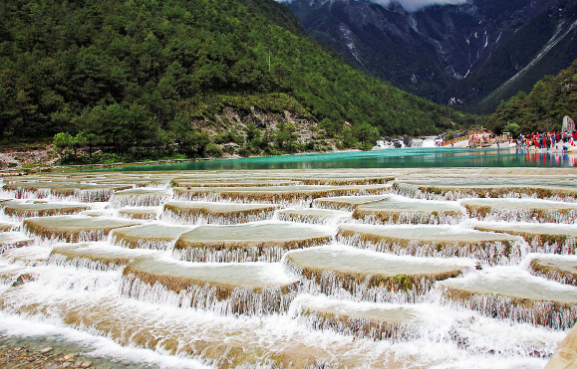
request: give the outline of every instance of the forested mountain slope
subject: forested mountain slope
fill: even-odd
[[[291,0],[286,3],[300,18],[305,29],[318,40],[335,48],[353,65],[402,89],[442,104],[455,104],[486,113],[492,112],[502,99],[507,99],[521,90],[529,92],[534,84],[547,74],[556,74],[562,69],[568,67],[577,56],[577,4],[571,0],[472,0],[456,5],[430,6],[415,12],[409,12],[393,1],[387,6],[379,5],[378,1],[360,0]]]
[[[489,118],[488,125],[491,130],[500,131],[509,123],[513,123],[519,126],[522,133],[557,131],[561,129],[562,119],[565,115],[570,115],[573,119],[577,118],[577,60],[568,69],[564,70],[555,77],[548,76],[536,84],[530,94],[520,93],[505,103],[501,104],[495,113]]]
[[[342,133],[345,120],[354,128],[367,123],[378,128],[380,134],[416,134],[434,133],[466,119],[463,115],[408,94],[357,71],[306,34],[288,8],[271,0],[89,0],[75,1],[53,0],[15,0],[0,2],[0,134],[3,138],[51,136],[58,132],[83,133],[90,146],[105,147],[118,152],[128,152],[134,147],[162,147],[174,142],[188,148],[196,146],[201,127],[217,135],[219,142],[237,141],[234,130],[249,123],[263,129],[276,128],[258,119],[260,113],[290,114],[293,120],[321,122],[328,135]],[[257,145],[266,150],[269,141]],[[251,116],[251,121],[243,121],[243,116]],[[206,136],[200,142],[206,146]]]

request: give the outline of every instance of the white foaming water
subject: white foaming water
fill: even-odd
[[[523,268],[518,266],[514,267],[498,266],[499,267],[487,268],[477,273],[471,273],[461,278],[440,282],[440,284],[470,291],[481,294],[486,294],[497,293],[506,296],[517,296],[524,298],[539,300],[543,299],[546,300],[550,299],[563,302],[577,303],[577,288],[565,285],[534,276]]]
[[[352,345],[350,336],[309,330],[304,326],[297,324],[287,315],[276,315],[264,318],[244,318],[224,317],[201,311],[185,310],[122,299],[110,301],[116,291],[110,286],[101,285],[100,290],[87,292],[81,289],[51,289],[52,294],[37,294],[40,290],[49,288],[44,282],[35,288],[29,283],[17,301],[15,294],[10,295],[13,305],[22,304],[29,306],[35,303],[53,306],[47,317],[37,316],[31,319],[49,323],[52,330],[62,327],[62,316],[68,311],[84,313],[90,318],[90,310],[97,309],[98,313],[86,322],[93,321],[92,325],[76,326],[79,330],[91,333],[87,340],[98,340],[93,335],[115,336],[116,332],[138,331],[142,333],[161,334],[168,340],[179,336],[183,343],[201,340],[217,343],[229,340],[233,347],[240,345],[250,352],[258,348],[275,353],[288,351],[291,345],[302,346],[324,358],[341,359],[354,358],[365,367],[375,366],[377,362],[392,362],[391,355],[404,359],[407,364],[416,359],[443,367],[460,367],[472,362],[477,363],[472,367],[489,368],[493,365],[513,368],[518,367],[539,368],[543,366],[543,360],[529,356],[537,352],[548,357],[555,348],[555,344],[543,342],[557,342],[563,338],[563,332],[551,332],[546,329],[520,325],[513,327],[506,323],[496,322],[464,309],[451,309],[435,304],[415,307],[422,319],[431,323],[421,325],[419,338],[415,341],[395,343],[385,341],[359,340]],[[151,355],[148,350],[137,350],[130,353],[136,356],[141,355],[143,360]],[[106,325],[100,328],[104,321],[114,324],[114,329]],[[200,355],[202,360],[215,358]],[[129,338],[118,339],[124,344]],[[459,340],[467,338],[466,345]]]
[[[434,139],[426,139],[422,141],[421,147],[425,148],[436,147],[436,144]]]
[[[210,367],[196,360],[179,357],[144,349],[124,347],[108,338],[97,336],[68,327],[55,320],[30,318],[25,319],[17,315],[0,313],[0,331],[4,336],[19,337],[31,337],[56,336],[61,338],[66,342],[78,344],[83,348],[82,356],[104,357],[116,360],[137,363],[144,367],[149,367],[165,369],[201,369]]]
[[[136,250],[144,255],[154,254],[156,259],[139,259],[132,265],[164,276],[151,282],[137,272],[135,278],[142,278],[139,292],[150,292],[145,298],[130,297],[123,290],[126,279],[123,266],[103,270],[93,263],[71,262],[48,258],[55,241],[38,238],[32,247],[12,250],[0,257],[0,331],[13,336],[57,335],[89,347],[88,355],[120,358],[159,368],[192,368],[232,366],[249,367],[266,367],[280,357],[292,362],[295,369],[322,362],[330,366],[374,368],[410,367],[447,368],[542,368],[566,333],[561,330],[505,319],[494,319],[461,305],[448,303],[437,286],[456,284],[481,286],[485,280],[497,281],[503,278],[524,281],[535,281],[536,293],[555,295],[573,295],[577,289],[533,276],[526,270],[532,256],[514,259],[508,267],[485,267],[480,271],[474,271],[476,262],[467,258],[396,256],[334,244],[316,248],[340,257],[343,262],[334,261],[336,266],[352,265],[364,271],[374,273],[376,264],[397,261],[435,269],[453,265],[466,266],[465,275],[446,282],[432,282],[417,300],[400,300],[395,303],[361,301],[337,292],[328,297],[318,289],[299,286],[282,301],[282,294],[268,296],[270,306],[282,306],[276,311],[266,310],[266,314],[247,314],[242,312],[258,310],[254,307],[240,306],[235,313],[217,307],[224,304],[222,296],[206,294],[207,301],[186,306],[174,302],[179,296],[167,288],[174,287],[179,276],[203,278],[229,285],[239,285],[253,281],[256,288],[263,284],[290,284],[296,281],[281,263],[193,263],[174,260],[172,246],[181,233],[169,217],[160,222],[142,221],[153,227],[137,226],[129,232],[138,246],[161,251]],[[304,305],[322,308],[337,307],[345,312],[365,312],[373,310],[407,309],[415,319],[410,336],[399,340],[376,340],[353,336],[351,331],[315,329],[299,315]],[[350,223],[354,227],[372,229],[349,220],[353,209],[339,212],[339,221],[322,221],[323,225],[305,226],[275,219],[251,223],[255,225],[282,225],[299,238],[307,228],[334,235],[339,224]],[[390,227],[400,234],[424,235],[435,229],[443,236],[453,237],[464,234],[473,238],[480,233],[471,230],[474,222],[441,227],[407,225]],[[79,253],[94,251],[93,257],[130,256],[132,252],[110,245],[123,243],[114,236],[101,234],[100,243]],[[118,211],[137,205],[153,205],[148,197],[143,203],[116,202],[113,210],[109,203],[89,204],[103,218],[114,222],[119,221]],[[164,227],[169,239],[153,245],[149,240]],[[158,191],[166,185],[155,184],[136,192],[144,194],[152,188]],[[246,228],[257,238],[263,236],[250,223]],[[274,226],[263,235],[275,239]],[[18,276],[27,276],[25,283],[18,282]],[[247,304],[259,303],[253,298],[246,300]],[[228,239],[225,233],[215,238]],[[211,308],[207,303],[209,298],[214,302]],[[224,232],[231,227],[218,227]],[[311,206],[309,200],[300,205]],[[314,265],[314,259],[304,260]]]

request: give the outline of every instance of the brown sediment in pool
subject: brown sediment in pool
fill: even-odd
[[[560,329],[566,329],[572,327],[577,319],[577,309],[575,304],[569,304],[555,301],[535,300],[524,298],[488,294],[480,295],[473,292],[450,288],[446,288],[443,295],[445,298],[463,305],[468,308],[478,311],[487,316],[495,318],[502,318]]]
[[[183,235],[177,240],[173,252],[174,257],[181,260],[200,262],[251,262],[255,261],[278,262],[284,253],[290,250],[322,245],[329,243],[333,235],[329,231],[312,226],[286,223],[274,223],[272,224],[255,224],[236,226],[201,226]]]
[[[319,179],[311,178],[294,178],[304,185],[335,185],[339,186],[358,185],[371,185],[386,184],[394,180],[394,177],[369,177],[365,178],[317,178]]]
[[[471,217],[483,220],[493,220],[513,222],[563,223],[567,223],[572,224],[577,222],[577,204],[542,200],[528,199],[469,199],[460,201]]]
[[[116,179],[101,179],[94,182],[98,184],[117,185],[132,185],[136,187],[162,186],[167,185],[171,182],[171,178],[120,178]]]
[[[317,208],[330,210],[353,211],[357,207],[361,205],[374,202],[381,201],[389,197],[389,195],[376,195],[372,196],[345,196],[325,198],[319,198],[314,200],[312,204],[313,208]]]
[[[107,185],[87,184],[71,183],[73,184],[46,182],[37,182],[39,183],[11,184],[7,184],[2,187],[4,191],[9,191],[14,192],[15,198],[19,199],[24,198],[29,194],[33,194],[40,198],[45,198],[51,195],[57,197],[62,198],[73,197],[82,202],[104,202],[109,200],[113,192],[132,188],[132,185]]]
[[[567,189],[553,187],[527,186],[480,186],[476,187],[456,186],[423,186],[415,185],[419,190],[425,193],[444,196],[450,193],[467,197],[498,198],[507,197],[513,195],[525,195],[542,199],[554,198],[558,197],[563,198],[577,198],[577,189],[565,188]]]
[[[146,224],[136,226],[117,229],[113,230],[110,236],[111,244],[132,249],[138,248],[141,249],[164,250],[170,250],[178,238],[184,233],[190,231],[190,227],[183,227],[167,226],[163,224]]]
[[[566,329],[572,327],[577,320],[577,295],[572,286],[556,285],[545,285],[549,282],[544,279],[531,276],[520,278],[514,275],[494,278],[483,275],[475,275],[470,278],[449,280],[442,282],[439,286],[445,300],[480,312],[480,313],[494,318],[505,319],[537,325],[545,326],[556,329]]]
[[[301,303],[296,312],[300,320],[304,320],[305,324],[313,329],[322,330],[331,330],[343,334],[370,338],[374,340],[405,340],[416,336],[417,328],[417,320],[415,314],[411,309],[406,307],[386,308],[376,306],[371,308],[363,307],[362,304],[335,300],[331,303],[326,303],[321,306],[313,304]]]
[[[14,266],[9,265],[9,266],[0,267],[0,282],[4,285],[9,285],[12,287],[17,287],[25,283],[35,280],[36,275],[30,270],[26,268]]]
[[[179,296],[178,306],[212,310],[225,314],[233,314],[264,315],[286,311],[295,295],[297,282],[286,277],[282,274],[267,273],[267,270],[273,268],[277,271],[281,271],[277,265],[263,264],[221,264],[213,265],[181,262],[167,259],[141,258],[127,265],[123,272],[122,289],[127,296],[149,301],[157,299],[162,300],[166,299],[167,294],[174,293]]]
[[[325,346],[321,344],[312,344],[292,337],[269,340],[263,340],[259,333],[236,327],[225,327],[209,330],[206,335],[199,335],[208,328],[202,321],[183,325],[181,320],[161,321],[157,315],[139,311],[137,307],[124,305],[107,298],[103,298],[93,302],[77,301],[66,303],[55,301],[46,306],[31,304],[18,307],[18,313],[33,316],[48,314],[52,318],[54,312],[58,312],[57,318],[70,327],[83,331],[96,331],[123,346],[159,350],[175,355],[188,356],[204,362],[210,362],[213,367],[221,369],[231,369],[247,366],[258,366],[265,364],[279,368],[346,368],[361,367],[366,363],[367,355],[375,354],[368,349],[358,349],[354,342]],[[399,357],[395,355],[380,354],[371,367],[379,369],[402,369],[415,362],[415,356]],[[9,305],[10,295],[19,293],[15,289],[0,299],[3,308]]]
[[[235,224],[266,220],[271,219],[278,207],[275,205],[265,204],[261,205],[257,204],[239,204],[233,203],[225,204],[209,202],[192,202],[170,202],[164,205],[164,210],[163,217],[176,220],[181,223],[188,224],[194,224],[200,221],[203,221],[209,224]]]
[[[233,187],[238,186],[246,186],[251,183],[257,183],[253,186],[267,185],[292,185],[296,184],[307,185],[322,185],[339,186],[362,185],[375,185],[386,184],[394,180],[394,177],[388,176],[381,177],[377,176],[368,177],[358,176],[342,177],[310,176],[305,177],[297,175],[288,175],[279,177],[261,176],[254,176],[242,178],[218,178],[214,177],[198,178],[176,178],[171,182],[172,186],[179,187],[196,187],[203,183],[208,183],[213,184],[224,183]]]
[[[352,218],[360,220],[366,223],[377,224],[428,224],[451,223],[455,222],[463,218],[465,214],[464,209],[457,204],[450,201],[436,202],[425,200],[414,200],[394,198],[392,197],[384,200],[356,206]]]
[[[392,321],[375,320],[370,318],[362,318],[336,313],[322,312],[311,310],[304,310],[301,315],[310,319],[314,320],[313,327],[320,330],[331,329],[342,334],[351,334],[357,337],[367,337],[376,340],[389,340],[393,341],[405,339],[412,336],[407,330],[407,323],[392,320]]]
[[[1,254],[11,249],[15,248],[19,248],[32,245],[34,240],[21,233],[17,232],[0,232],[0,254]]]
[[[540,245],[547,243],[552,244],[564,244],[568,240],[575,238],[571,235],[545,234],[541,233],[526,231],[503,230],[501,231],[495,230],[497,229],[482,227],[475,227],[473,228],[480,231],[489,232],[500,232],[520,236],[527,240],[528,242],[535,241]]]
[[[102,241],[113,230],[119,228],[128,227],[140,224],[134,221],[106,218],[74,216],[53,216],[55,217],[33,218],[28,218],[23,220],[23,227],[26,233],[39,237],[44,240],[57,241],[79,242],[92,241]]]
[[[188,189],[180,188],[174,188],[174,195],[177,200],[204,200],[215,201],[220,199],[224,200],[248,202],[273,203],[308,202],[321,197],[340,196],[358,194],[380,194],[388,191],[391,187],[387,185],[377,185],[373,186],[285,186],[263,187],[228,188],[224,187],[204,188],[201,187]]]
[[[487,232],[496,232],[519,236],[524,238],[531,246],[532,252],[561,254],[575,254],[576,245],[577,229],[575,226],[562,224],[508,223],[480,223],[474,226],[474,229]]]
[[[114,215],[114,212],[111,210],[88,210],[80,213],[77,215],[81,215],[91,217],[110,217]]]
[[[136,189],[130,189],[113,193],[110,199],[110,204],[117,208],[128,206],[160,206],[169,201],[172,197],[172,191],[164,189],[148,189],[138,188]]]
[[[157,220],[160,212],[156,209],[138,208],[131,208],[129,209],[122,209],[118,211],[119,216],[130,219],[143,220]]]
[[[152,255],[150,252],[145,252],[137,250],[133,250],[112,246],[106,244],[90,243],[80,243],[74,244],[56,245],[50,253],[50,263],[73,265],[77,267],[84,267],[97,270],[117,269],[119,267],[127,265],[137,258]]]
[[[90,207],[86,205],[79,205],[63,203],[18,203],[11,202],[7,203],[0,203],[0,205],[6,215],[17,218],[34,217],[77,214],[78,213],[90,209]]]
[[[295,185],[299,183],[296,181],[268,180],[237,180],[233,181],[227,180],[214,181],[210,180],[194,180],[176,179],[171,182],[172,187],[192,188],[203,187],[258,187],[281,186]]]
[[[337,239],[345,244],[356,247],[384,253],[390,253],[400,255],[411,255],[427,257],[470,257],[492,265],[519,259],[525,255],[528,251],[527,247],[521,238],[512,235],[477,231],[470,231],[465,229],[455,232],[448,226],[384,226],[362,225],[341,225],[338,230]]]
[[[17,224],[13,223],[7,223],[1,222],[0,225],[0,232],[8,232],[12,230]]]
[[[306,209],[290,209],[280,210],[277,214],[279,220],[284,221],[313,224],[325,224],[338,219],[348,217],[348,214],[340,211],[322,209],[308,208]]]
[[[577,258],[570,256],[558,256],[554,257],[550,256],[536,256],[531,261],[529,266],[531,274],[558,282],[564,284],[577,286]]]
[[[342,289],[356,296],[360,296],[363,300],[383,302],[395,298],[395,293],[405,293],[402,297],[411,300],[429,291],[435,282],[459,276],[466,270],[471,268],[475,265],[471,260],[453,261],[447,263],[417,259],[410,259],[341,247],[334,247],[330,246],[289,252],[283,259],[283,263],[294,273],[302,279],[315,283],[323,293],[330,295]]]
[[[34,246],[30,245],[30,246],[19,248],[14,248],[9,250],[5,252],[1,255],[2,259],[12,263],[18,262],[19,264],[23,264],[29,266],[34,266],[45,265],[49,259],[50,249],[45,247],[38,246]]]

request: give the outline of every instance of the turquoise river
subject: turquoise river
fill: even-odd
[[[251,170],[274,169],[320,169],[343,168],[403,168],[464,167],[568,167],[577,165],[577,156],[550,152],[544,152],[526,151],[514,149],[477,149],[408,148],[373,151],[286,155],[235,159],[207,160],[177,163],[109,168],[103,169],[107,171],[155,171],[178,170]]]

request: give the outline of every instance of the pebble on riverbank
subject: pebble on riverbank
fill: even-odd
[[[89,356],[85,354],[82,348],[69,343],[55,341],[50,336],[19,338],[11,337],[7,337],[0,334],[0,368],[5,369],[59,369],[63,368],[72,369],[129,369],[144,368],[138,364],[134,363],[122,358],[112,358]],[[145,368],[158,368],[155,366],[150,366],[146,365]]]
[[[93,368],[92,362],[82,358],[76,358],[76,354],[55,353],[52,347],[45,347],[37,350],[26,347],[17,347],[13,348],[6,346],[0,346],[0,367],[7,369],[17,368],[20,369],[68,368]]]

